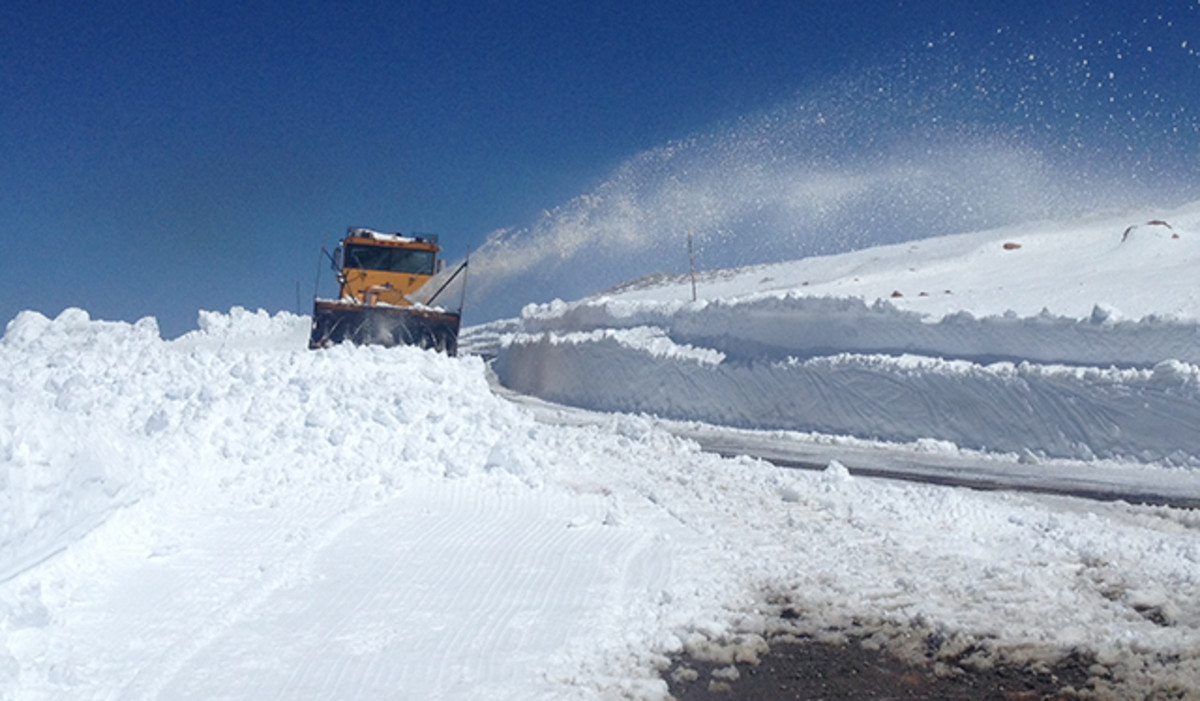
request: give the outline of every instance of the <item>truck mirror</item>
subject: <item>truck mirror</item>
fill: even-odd
[[[445,259],[438,259],[436,265],[436,273],[440,273],[444,270],[445,266]]]
[[[331,266],[334,271],[340,271],[342,267],[342,258],[343,248],[339,245],[335,250],[331,258]]]

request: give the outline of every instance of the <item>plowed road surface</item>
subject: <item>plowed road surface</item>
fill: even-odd
[[[437,480],[408,487],[399,496],[367,505],[273,503],[238,513],[161,514],[129,528],[145,528],[152,552],[115,553],[107,571],[116,574],[75,593],[52,640],[30,641],[79,664],[45,683],[45,697],[68,699],[411,699],[524,698],[547,685],[543,670],[579,644],[619,623],[631,588],[655,592],[669,576],[671,563],[639,529],[605,527],[605,497],[492,483],[486,487],[461,480]]]

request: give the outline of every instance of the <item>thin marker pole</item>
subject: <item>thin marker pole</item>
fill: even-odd
[[[691,229],[689,228],[687,238],[690,271],[692,294],[692,302],[697,300],[696,282],[695,279],[695,269],[693,247],[693,234]]]

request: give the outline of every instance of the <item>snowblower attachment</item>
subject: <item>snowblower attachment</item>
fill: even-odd
[[[315,298],[309,349],[325,348],[344,342],[389,346],[414,345],[456,355],[461,310],[452,312],[433,306],[438,296],[467,267],[465,262],[426,300],[414,300],[440,270],[436,237],[379,233],[368,229],[350,228],[332,259],[340,287],[338,300]]]

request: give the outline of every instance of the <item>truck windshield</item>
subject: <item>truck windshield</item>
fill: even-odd
[[[347,245],[345,249],[344,267],[424,275],[434,275],[435,255],[434,251],[364,245]]]

